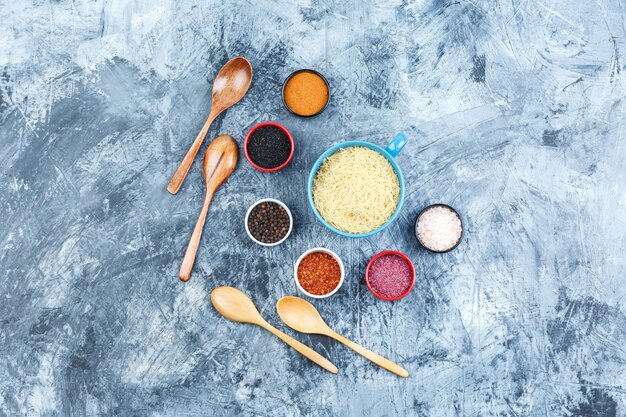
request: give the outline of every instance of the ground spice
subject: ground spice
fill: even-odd
[[[328,254],[323,252],[313,252],[303,258],[298,266],[297,273],[298,280],[303,289],[309,293],[315,295],[324,295],[329,293],[335,289],[340,282],[341,272],[339,264],[335,258]]]
[[[322,111],[328,102],[329,96],[329,91],[328,86],[323,78],[314,72],[308,71],[303,71],[296,74],[289,78],[285,86],[283,93],[286,106],[293,112],[301,116],[312,116]]]
[[[260,242],[268,244],[276,243],[285,237],[289,230],[290,224],[290,218],[285,208],[278,204],[273,202],[262,202],[253,207],[248,218],[248,229],[253,237]]]
[[[388,254],[379,257],[373,261],[368,270],[367,278],[371,288],[378,294],[386,298],[395,298],[400,296],[407,292],[412,283],[413,278],[411,269],[405,259],[393,254]]]
[[[246,147],[249,158],[257,165],[263,168],[270,169],[276,168],[284,164],[288,159],[291,153],[291,144],[287,136],[282,129],[269,125],[260,127],[253,131],[247,143]]]

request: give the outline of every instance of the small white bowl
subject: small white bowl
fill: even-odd
[[[343,283],[345,274],[344,267],[343,263],[341,259],[337,254],[330,250],[322,247],[318,247],[306,251],[298,258],[295,264],[294,269],[294,277],[297,288],[303,293],[308,296],[314,298],[319,299],[326,298],[334,294],[339,290]],[[304,258],[308,255],[315,252],[321,252],[326,253],[330,255],[338,262],[340,269],[340,279],[335,289],[328,293],[323,295],[315,295],[310,293],[303,289],[299,282],[297,273],[299,265]]]
[[[293,226],[293,220],[292,215],[288,207],[282,202],[276,199],[270,198],[264,198],[257,201],[251,205],[247,211],[244,221],[246,231],[251,240],[255,242],[260,245],[269,247],[278,245],[286,240],[289,236],[292,230]],[[277,204],[283,207],[286,211],[288,215],[289,219],[289,228],[285,236],[280,240],[276,242],[272,243],[265,243],[260,241],[253,237],[249,229],[248,224],[248,220],[251,212],[254,207],[263,202],[272,202]]]

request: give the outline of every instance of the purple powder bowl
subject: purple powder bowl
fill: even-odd
[[[365,277],[366,284],[371,293],[378,298],[387,301],[395,301],[403,298],[410,293],[414,286],[415,282],[415,269],[410,259],[404,254],[400,252],[391,250],[386,250],[375,255],[367,265]]]

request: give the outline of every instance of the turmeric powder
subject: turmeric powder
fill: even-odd
[[[290,77],[287,81],[283,91],[283,96],[286,106],[294,113],[301,116],[312,116],[317,114],[323,110],[329,99],[329,89],[327,84],[323,77],[313,71],[304,70],[296,73]]]

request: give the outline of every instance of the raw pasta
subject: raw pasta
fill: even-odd
[[[321,216],[332,226],[344,232],[354,234],[364,233],[377,229],[389,220],[397,207],[400,189],[398,177],[389,161],[377,151],[364,147],[355,146],[341,149],[325,159],[315,176],[312,192],[315,205]]]

